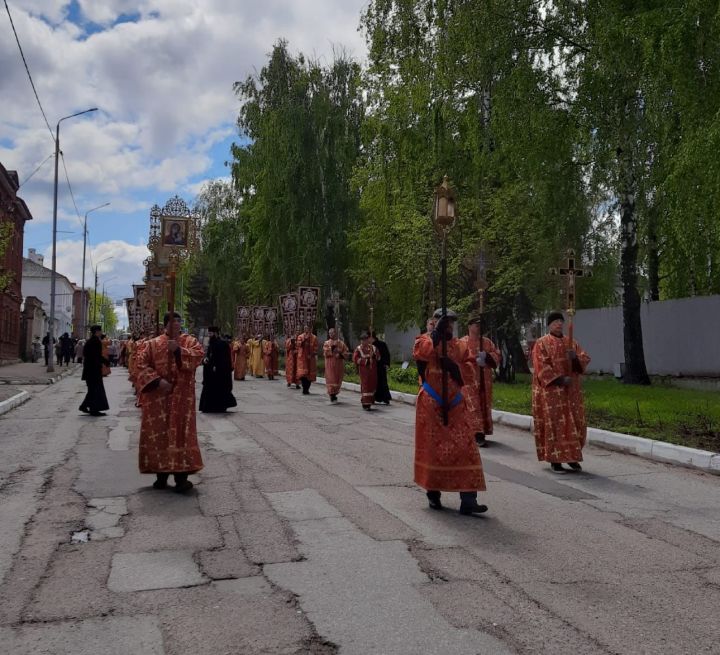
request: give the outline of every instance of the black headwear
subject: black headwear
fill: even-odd
[[[208,328],[208,332],[219,333],[220,331],[219,327],[217,326],[209,326]]]
[[[546,323],[548,326],[553,322],[557,320],[561,320],[563,321],[565,320],[563,315],[562,312],[556,311],[552,311],[547,317]]]

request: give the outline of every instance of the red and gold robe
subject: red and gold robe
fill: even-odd
[[[101,350],[103,359],[109,361],[109,348],[111,344],[111,340],[106,337],[105,339],[102,339],[102,348]],[[103,363],[101,369],[103,377],[110,375],[111,369],[109,365]]]
[[[361,405],[366,406],[373,405],[375,401],[374,397],[377,386],[377,368],[380,357],[379,352],[375,346],[370,343],[367,347],[360,343],[353,352],[353,361],[357,368],[360,379],[361,395]]]
[[[285,376],[288,385],[299,384],[297,374],[297,352],[295,338],[288,337],[285,341]]]
[[[416,361],[425,363],[424,382],[417,399],[416,411],[414,479],[417,484],[426,490],[449,491],[484,491],[486,487],[481,460],[476,443],[465,393],[452,376],[448,375],[448,425],[444,426],[441,407],[442,399],[442,373],[440,362],[442,344],[434,347],[430,335],[422,335],[415,340],[413,356]],[[474,361],[465,343],[457,339],[453,339],[447,343],[447,356],[461,368],[469,361]]]
[[[349,350],[344,341],[337,339],[328,339],[323,345],[323,353],[325,361],[325,376],[327,393],[331,396],[336,395],[340,392],[345,372],[345,362]]]
[[[137,387],[141,392],[142,417],[139,450],[139,467],[141,473],[193,473],[203,469],[203,464],[197,437],[195,407],[195,370],[202,362],[204,355],[203,347],[195,338],[185,334],[180,335],[177,340],[180,352],[179,365],[175,355],[168,351],[168,337],[163,334],[147,341],[145,345],[137,354]],[[165,395],[156,385],[162,377],[173,385],[172,391]]]
[[[572,347],[577,354],[576,366],[571,366],[566,353],[570,346],[568,337],[558,337],[548,334],[538,340],[533,347],[532,356],[533,367],[532,388],[532,404],[534,423],[534,434],[538,460],[553,463],[582,462],[582,449],[586,441],[587,429],[580,376],[590,362],[590,358],[580,347],[577,342],[573,342]],[[571,376],[571,385],[567,387],[552,384],[555,380],[565,376]]]
[[[249,369],[251,374],[255,377],[263,377],[263,372],[264,370],[262,356],[262,341],[254,338],[248,340],[247,343],[249,350]]]
[[[276,364],[277,360],[278,344],[274,339],[266,339],[262,341],[263,360],[265,375],[269,378],[277,374],[277,368]]]
[[[297,338],[297,347],[298,351],[297,362],[297,375],[298,379],[305,377],[311,382],[316,381],[317,375],[317,362],[318,342],[317,338],[313,333],[309,334],[301,333]]]
[[[493,434],[492,405],[493,368],[497,368],[501,361],[501,355],[492,341],[486,337],[482,337],[483,349],[492,360],[492,364],[488,359],[485,367],[480,367],[476,362],[476,358],[479,353],[479,342],[468,335],[459,340],[466,344],[472,359],[464,364],[462,368],[462,375],[465,386],[466,396],[471,414],[471,422],[475,432],[489,435]]]
[[[247,360],[249,353],[249,349],[246,343],[239,340],[234,340],[232,346],[232,362],[235,380],[244,380],[247,368]]]

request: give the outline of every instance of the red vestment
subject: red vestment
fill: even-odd
[[[348,353],[348,347],[342,340],[336,339],[328,339],[323,346],[323,353],[325,360],[325,376],[327,393],[332,396],[336,395],[340,392],[343,380],[345,369],[345,363]]]
[[[275,339],[266,339],[262,341],[263,362],[265,370],[265,373],[269,378],[277,374],[277,361],[278,345]]]
[[[573,342],[572,347],[577,354],[576,367],[571,366],[567,356],[567,351],[570,347],[569,340],[565,337],[558,337],[548,334],[538,340],[533,347],[532,356],[533,367],[532,388],[532,403],[534,423],[534,433],[538,460],[553,463],[582,462],[582,449],[586,440],[587,429],[580,376],[590,362],[590,358],[580,347],[577,342]],[[571,377],[571,384],[567,387],[554,384],[555,380],[565,376]]]
[[[361,393],[361,405],[366,406],[371,405],[375,402],[374,397],[377,386],[377,368],[380,357],[379,351],[374,345],[370,344],[366,346],[359,344],[353,354],[353,361],[356,365],[360,379]]]
[[[301,333],[297,338],[297,347],[298,351],[297,362],[297,375],[298,379],[305,377],[311,382],[315,381],[317,377],[317,362],[318,342],[317,338],[313,333],[309,334]]]
[[[442,397],[441,343],[434,347],[430,335],[421,335],[414,343],[413,356],[417,362],[425,362],[424,378],[425,382],[418,395],[416,408],[414,480],[417,484],[427,490],[448,491],[484,491],[486,486],[480,457],[476,443],[469,410],[463,389],[448,373],[448,425],[444,426],[441,407]],[[473,361],[466,344],[454,338],[447,343],[447,356],[460,367],[469,361]]]
[[[298,384],[297,369],[297,352],[295,340],[296,339],[288,337],[285,342],[285,374],[286,380],[289,385]]]
[[[249,347],[245,343],[238,340],[235,340],[232,345],[232,362],[235,380],[243,380],[245,377],[247,369],[247,360],[249,353]]]
[[[462,368],[462,376],[466,387],[465,391],[471,415],[471,422],[475,432],[489,435],[493,434],[492,407],[493,368],[497,367],[501,361],[501,355],[492,341],[486,337],[482,337],[483,350],[492,360],[492,364],[488,359],[485,367],[480,367],[475,360],[480,351],[479,342],[468,335],[461,339],[467,346],[472,359],[464,364]],[[480,380],[482,375],[485,380]]]
[[[139,448],[139,467],[141,473],[193,473],[203,469],[203,464],[197,438],[195,408],[195,370],[202,362],[204,355],[203,346],[193,337],[182,333],[177,340],[180,351],[179,365],[175,355],[168,350],[168,337],[163,334],[155,338],[147,340],[143,348],[138,351],[136,357],[137,379],[136,386],[141,392],[142,417]],[[163,393],[154,383],[162,378],[174,386],[169,394]]]

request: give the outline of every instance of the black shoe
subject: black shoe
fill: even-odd
[[[582,471],[582,468],[579,462],[571,462],[567,465],[574,471]]]
[[[97,411],[90,411],[89,414],[96,417],[99,416],[106,416],[106,413]]]
[[[371,410],[371,406],[369,405],[364,405],[362,406],[364,410],[369,411]]]
[[[302,394],[305,395],[309,395],[309,390],[307,390],[303,389]]]
[[[87,407],[81,406],[78,408],[80,409],[78,410],[89,415],[90,411]]]
[[[479,432],[474,435],[476,436],[475,437],[476,443],[478,447],[485,447],[487,446],[487,442],[484,434]]]
[[[443,510],[444,508],[441,502],[441,494],[438,492],[426,492],[430,509],[437,510]]]
[[[337,395],[333,394],[330,397],[331,402],[337,402]]]
[[[552,463],[551,466],[552,471],[557,473],[567,471],[563,467],[561,463]]]
[[[153,488],[159,490],[166,489],[168,485],[167,482],[168,482],[169,474],[165,473],[156,473],[157,480],[152,484]]]
[[[291,387],[291,383],[287,383],[287,388],[290,388]]]
[[[475,503],[466,505],[461,505],[459,512],[460,514],[465,515],[481,514],[487,512],[488,508],[486,505],[481,505],[476,502]]]
[[[295,387],[296,390],[299,390],[301,388],[300,385],[296,384]]]

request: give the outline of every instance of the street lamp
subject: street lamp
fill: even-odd
[[[98,273],[98,269],[100,264],[113,258],[113,256],[108,256],[97,262],[94,271],[94,282],[93,305],[93,324],[97,323],[96,322],[97,298]]]
[[[55,151],[54,190],[53,213],[52,265],[51,272],[50,314],[49,342],[48,345],[52,352],[55,329],[54,323],[55,317],[55,299],[56,277],[56,253],[57,231],[57,214],[59,159],[60,154],[59,137],[60,123],[65,120],[84,114],[97,111],[96,107],[61,118],[57,123],[56,128]],[[48,361],[47,372],[54,372],[54,365],[52,357]]]
[[[83,237],[83,252],[82,275],[82,280],[81,284],[82,292],[82,301],[81,338],[84,338],[87,330],[87,306],[85,286],[86,255],[87,233],[87,220],[90,213],[106,206],[110,205],[110,201],[88,210],[85,214]]]

